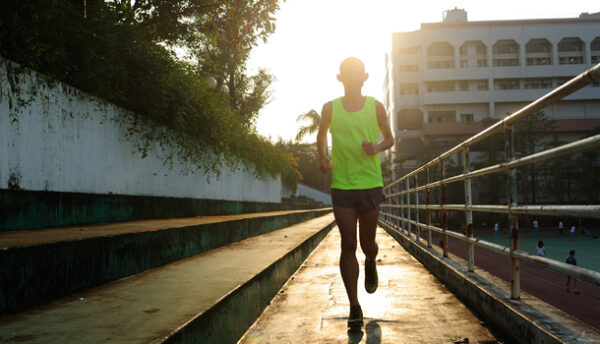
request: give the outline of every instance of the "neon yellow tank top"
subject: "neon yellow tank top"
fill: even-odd
[[[332,181],[331,188],[346,190],[361,189],[368,189],[383,186],[383,183],[379,155],[367,156],[362,147],[363,140],[377,145],[380,130],[378,124],[374,97],[366,97],[365,104],[361,110],[354,112],[346,112],[339,97],[332,102],[332,117],[330,127],[332,139]]]

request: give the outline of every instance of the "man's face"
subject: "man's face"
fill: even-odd
[[[358,87],[358,88],[362,87],[364,83],[368,78],[368,74],[362,70],[356,69],[354,70],[348,70],[341,73],[337,76],[338,80],[343,83],[346,88],[354,88]]]

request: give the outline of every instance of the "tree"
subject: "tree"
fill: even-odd
[[[515,151],[520,152],[520,156],[527,156],[550,147],[554,144],[543,140],[549,136],[548,135],[556,130],[556,124],[554,120],[550,120],[543,111],[539,111],[522,119],[514,124],[515,134]],[[529,202],[529,195],[531,192],[531,202],[535,204],[538,198],[538,176],[546,174],[549,166],[546,162],[545,164],[531,165],[527,166],[522,169],[523,197],[524,204]]]
[[[306,113],[302,114],[297,117],[297,122],[308,122],[307,124],[300,127],[296,136],[296,141],[300,141],[307,135],[311,135],[315,133],[319,130],[321,118],[319,114],[315,110],[311,110]]]
[[[300,181],[304,184],[327,193],[330,191],[331,177],[331,172],[324,174],[319,171],[319,158],[316,143],[309,143],[311,144],[281,140],[279,140],[276,144],[281,150],[293,156],[298,162],[298,169],[300,176]]]
[[[266,104],[269,95],[263,94],[271,80],[264,71],[255,76],[248,76],[245,64],[253,47],[261,40],[266,41],[267,37],[275,30],[275,19],[273,15],[279,8],[278,1],[270,0],[231,0],[227,1],[219,1],[216,10],[195,17],[195,24],[202,35],[197,35],[190,45],[203,72],[213,75],[217,81],[218,87],[225,87],[227,92],[229,105],[234,109],[249,123],[253,122],[258,113],[256,109]]]

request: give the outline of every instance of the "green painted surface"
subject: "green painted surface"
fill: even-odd
[[[290,226],[330,212],[326,209],[321,210],[284,213],[279,215],[247,218],[183,227],[178,227],[117,235],[110,235],[79,240],[63,241],[20,247],[11,247],[0,251],[0,314],[13,313],[37,305],[114,280],[204,252],[221,246]]]
[[[301,203],[273,203],[184,198],[93,194],[35,191],[25,191],[0,189],[0,231],[43,228],[137,220],[232,214],[238,214],[278,210],[307,209],[321,207],[317,204]]]
[[[588,237],[579,233],[575,234],[575,240],[571,241],[569,232],[561,235],[554,233],[541,233],[537,234],[531,233],[519,234],[519,249],[532,254],[537,255],[536,247],[539,240],[544,242],[547,257],[561,262],[565,262],[570,250],[575,250],[578,266],[600,272],[600,238],[594,239],[593,236],[600,236],[600,232],[596,230],[592,235]],[[505,235],[497,237],[490,236],[480,237],[480,239],[508,247],[509,241],[508,236]]]
[[[238,327],[239,321],[247,327],[253,320],[245,316],[256,317],[277,291],[318,242],[312,238],[334,222],[332,213],[223,247],[112,282],[31,310],[26,310],[14,316],[0,317],[0,342],[51,343],[158,343],[177,332],[197,336],[204,332],[199,332],[212,324],[216,326],[212,333],[226,333],[245,330]],[[203,314],[221,304],[223,312],[216,312],[209,318],[203,318]],[[248,312],[244,310],[251,305],[259,305]],[[233,303],[221,302],[236,299]]]

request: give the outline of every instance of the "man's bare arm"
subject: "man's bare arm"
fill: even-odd
[[[329,128],[331,123],[332,113],[332,102],[327,102],[329,103],[324,104],[321,115],[320,125],[317,137],[317,146],[319,155],[320,167],[321,172],[325,173],[331,170],[331,161],[328,155],[327,146],[327,132]]]
[[[363,142],[363,148],[367,155],[373,155],[388,149],[394,145],[394,138],[387,119],[387,115],[384,106],[378,101],[376,101],[376,112],[378,124],[384,139],[376,145],[369,142]]]

